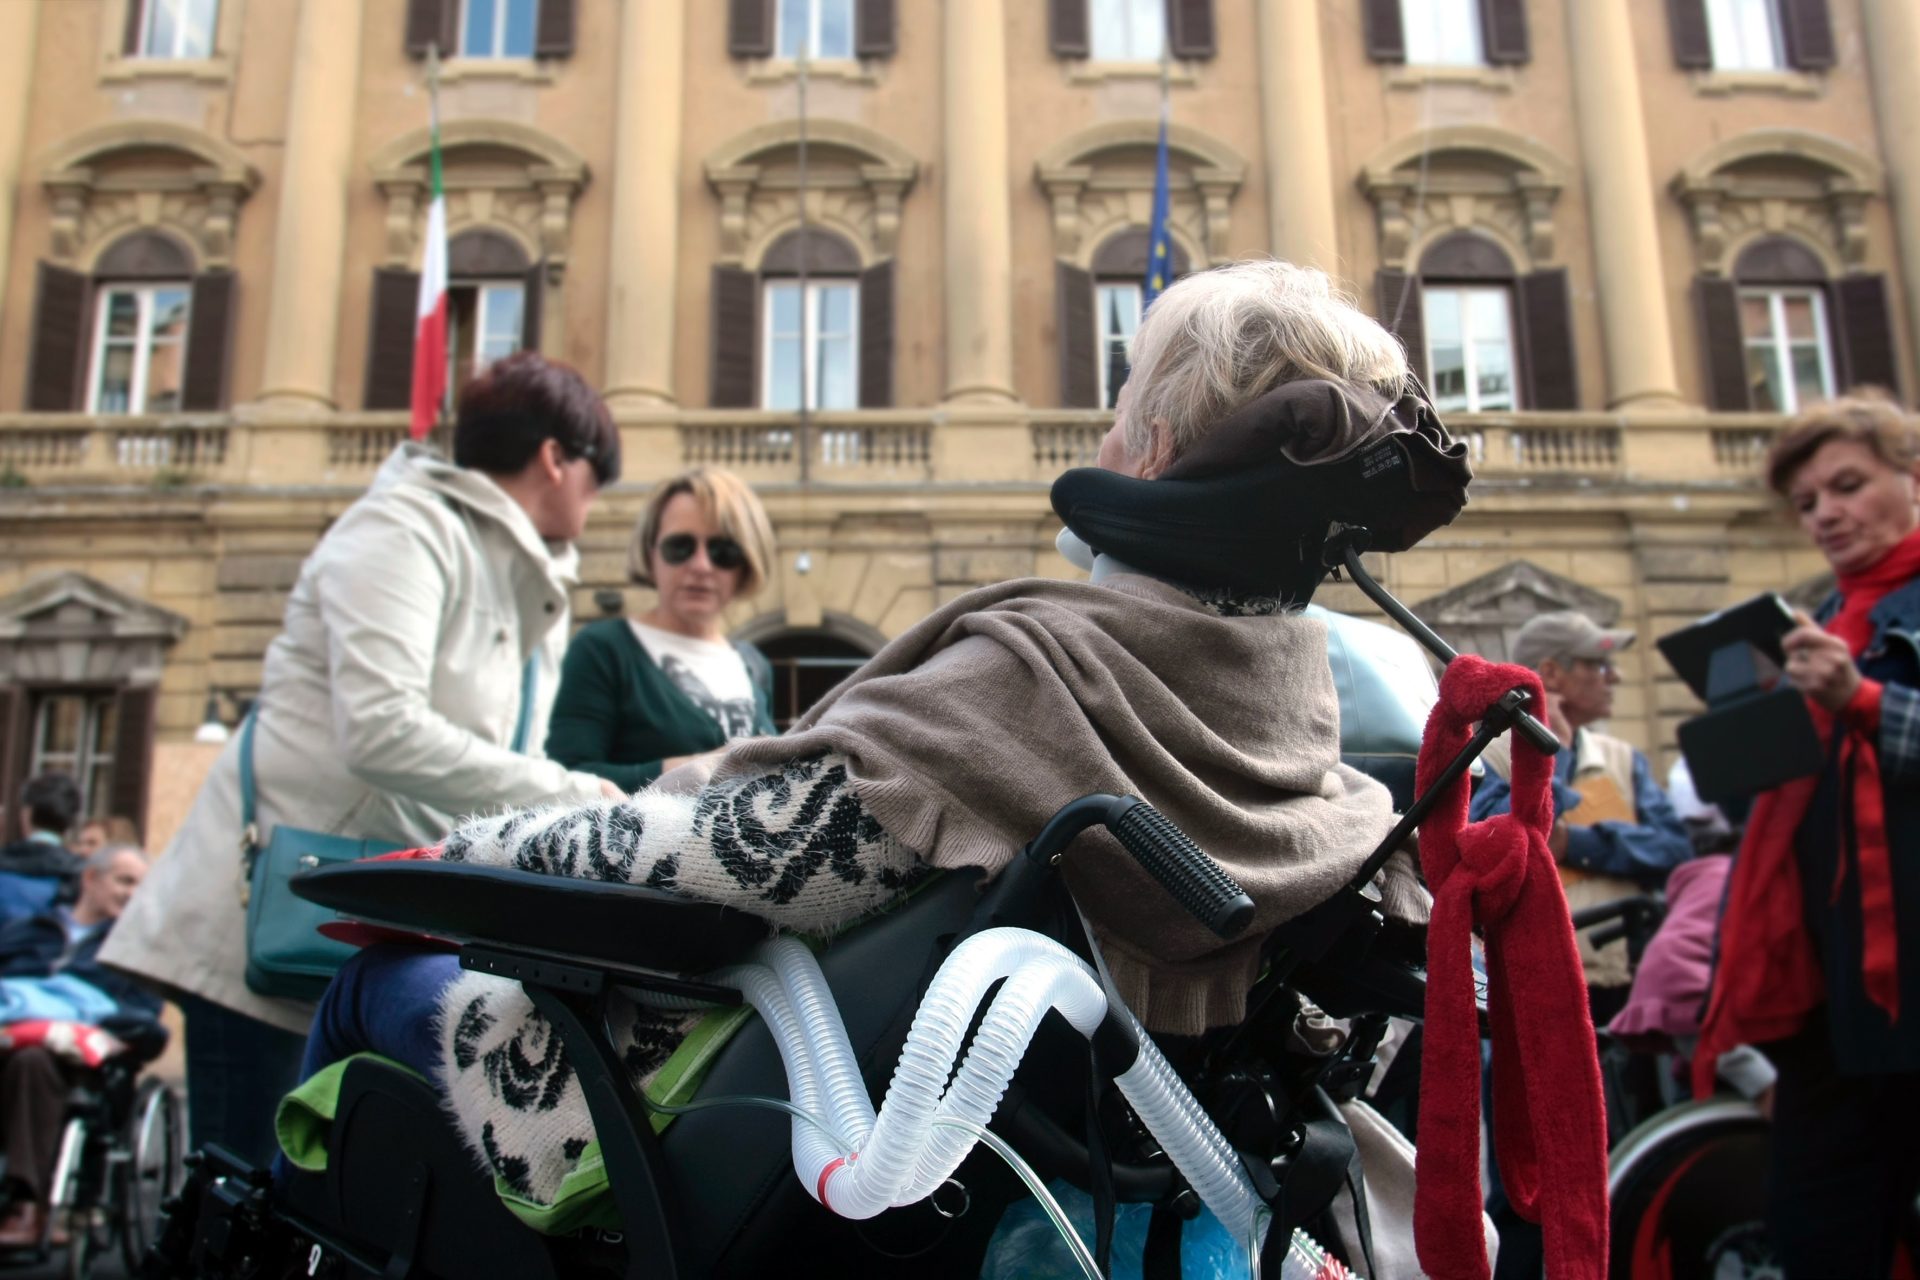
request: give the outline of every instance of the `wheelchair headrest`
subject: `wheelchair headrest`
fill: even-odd
[[[1393,402],[1374,391],[1307,379],[1278,387],[1219,422],[1158,478],[1144,481],[1097,468],[1078,468],[1062,473],[1052,488],[1053,507],[1083,541],[1134,568],[1177,583],[1304,603],[1324,574],[1321,551],[1332,524],[1365,526],[1375,551],[1403,551],[1460,513],[1472,475],[1465,445],[1449,436],[1416,384]]]

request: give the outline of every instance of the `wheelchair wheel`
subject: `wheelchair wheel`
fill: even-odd
[[[1609,1275],[1618,1280],[1776,1280],[1785,1274],[1764,1229],[1770,1124],[1751,1103],[1727,1098],[1680,1105],[1653,1117],[1626,1136],[1611,1155],[1609,1185],[1612,1202]]]
[[[183,1123],[178,1095],[167,1082],[150,1077],[140,1083],[123,1137],[122,1158],[114,1164],[112,1197],[115,1222],[128,1272],[136,1275],[153,1240],[163,1203],[178,1193],[183,1173]]]

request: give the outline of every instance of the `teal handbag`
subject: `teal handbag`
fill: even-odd
[[[277,825],[263,845],[257,824],[257,794],[253,755],[257,709],[249,713],[242,730],[239,763],[243,857],[242,898],[247,914],[247,987],[260,996],[317,1001],[342,963],[358,948],[323,936],[318,928],[336,918],[332,911],[294,895],[289,880],[301,872],[376,856],[408,846]],[[525,753],[537,680],[537,655],[530,657],[523,671],[521,710],[512,750]]]

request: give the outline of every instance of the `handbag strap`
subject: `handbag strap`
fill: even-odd
[[[538,649],[528,657],[523,670],[521,685],[521,696],[518,722],[511,749],[518,754],[525,754],[532,721],[534,701],[538,685]]]
[[[253,750],[258,713],[258,702],[250,709],[242,725],[239,758],[239,779],[243,849],[250,852],[258,847],[259,841],[256,825],[257,799]]]

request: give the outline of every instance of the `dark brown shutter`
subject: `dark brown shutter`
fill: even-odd
[[[855,51],[858,57],[889,57],[896,51],[896,0],[857,0],[855,20]]]
[[[1375,62],[1405,63],[1406,47],[1401,0],[1361,0],[1368,56]]]
[[[523,292],[523,317],[521,339],[521,350],[540,351],[542,331],[546,261],[542,259],[527,270],[524,277]]]
[[[537,58],[566,58],[572,55],[575,42],[575,0],[539,0],[534,49]]]
[[[1210,59],[1215,55],[1216,47],[1213,0],[1167,0],[1167,28],[1172,56],[1183,59]]]
[[[229,352],[234,312],[235,276],[232,271],[222,270],[200,274],[193,279],[181,403],[183,411],[216,411],[226,408]]]
[[[128,817],[144,836],[158,692],[156,686],[124,687],[117,695],[114,753],[108,813]]]
[[[1693,287],[1706,369],[1709,407],[1718,411],[1746,411],[1752,409],[1751,388],[1748,379],[1737,289],[1733,281],[1718,277],[1698,276]]]
[[[1419,279],[1399,271],[1380,270],[1375,278],[1379,321],[1401,340],[1410,366],[1424,387],[1429,376],[1424,336],[1423,295]]]
[[[1836,63],[1836,46],[1830,17],[1828,0],[1781,0],[1781,23],[1788,63],[1794,67],[1807,70],[1830,68]]]
[[[735,58],[770,57],[774,50],[774,19],[773,0],[729,0],[728,29],[728,56]]]
[[[1706,0],[1667,0],[1670,29],[1676,63],[1682,68],[1697,69],[1709,69],[1714,65],[1706,11]]]
[[[19,833],[17,801],[28,770],[31,692],[22,685],[0,686],[0,806],[6,809],[7,835],[11,838]]]
[[[459,0],[407,0],[405,47],[409,56],[425,58],[430,47],[437,44],[443,57],[456,54],[458,6]]]
[[[1481,0],[1486,61],[1494,65],[1515,65],[1527,63],[1530,57],[1529,32],[1526,11],[1526,0]]]
[[[1060,393],[1062,406],[1073,408],[1099,408],[1099,396],[1097,358],[1098,336],[1094,313],[1094,284],[1092,274],[1060,261],[1056,267],[1057,339],[1060,358]]]
[[[369,346],[363,407],[370,410],[409,409],[412,396],[412,365],[418,300],[419,274],[397,269],[375,268],[370,307]]]
[[[1844,373],[1844,389],[1872,385],[1899,396],[1899,382],[1886,276],[1878,274],[1843,276],[1832,284],[1837,323],[1835,335]]]
[[[30,411],[55,412],[72,411],[80,407],[88,285],[85,275],[42,261],[38,268],[26,408]]]
[[[713,269],[712,286],[713,335],[710,404],[717,408],[749,408],[757,406],[756,360],[759,338],[757,321],[759,282],[754,273],[735,267],[717,266]]]
[[[1051,52],[1056,58],[1084,58],[1090,55],[1090,32],[1088,0],[1049,0],[1049,36]]]
[[[1518,281],[1517,298],[1528,379],[1528,394],[1523,408],[1543,410],[1572,410],[1579,407],[1568,273],[1564,268],[1543,270],[1523,277]]]
[[[890,259],[862,272],[860,278],[859,404],[860,408],[885,408],[893,405],[894,326],[894,262]]]
[[[141,41],[145,8],[149,0],[127,0],[127,5],[123,33],[122,52],[124,56],[138,56],[141,52]]]

